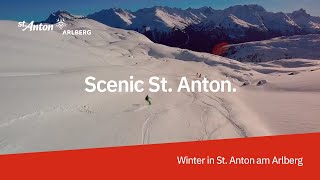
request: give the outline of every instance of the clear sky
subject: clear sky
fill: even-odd
[[[186,8],[191,7],[195,8],[205,6],[210,6],[215,9],[223,9],[232,5],[247,4],[258,4],[264,6],[268,11],[279,12],[279,11],[286,12],[290,12],[302,8],[306,9],[309,14],[313,15],[320,16],[320,0],[1,0],[0,5],[0,20],[17,20],[21,21],[24,20],[29,21],[33,20],[37,21],[46,19],[49,15],[49,14],[58,10],[66,10],[73,14],[86,15],[104,9],[115,7],[128,9],[133,11],[141,8],[155,6],[164,6]]]

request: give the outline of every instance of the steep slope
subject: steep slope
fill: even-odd
[[[320,17],[314,17],[307,13],[304,9],[299,9],[301,10],[295,11],[292,13],[288,14],[288,16],[290,16],[297,25],[299,25],[305,33],[319,33],[320,29]]]
[[[125,29],[130,25],[132,24],[132,19],[135,18],[135,14],[134,16],[131,11],[115,8],[111,8],[113,9],[104,10],[97,12],[93,14],[88,15],[87,18],[93,19],[104,24],[106,24],[112,27],[120,28]]]

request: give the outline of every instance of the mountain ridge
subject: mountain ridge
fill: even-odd
[[[229,7],[223,10],[216,10],[211,7],[191,8],[184,9],[178,8],[173,8],[165,6],[157,6],[140,9],[134,12],[126,9],[116,8],[105,9],[86,16],[85,17],[99,22],[112,27],[130,30],[134,30],[145,35],[154,42],[174,47],[178,47],[203,52],[211,52],[215,45],[224,42],[231,44],[270,39],[275,37],[312,34],[320,34],[320,17],[310,15],[304,9],[300,9],[291,13],[275,12],[270,12],[260,5],[252,4],[248,5],[238,5]],[[69,14],[64,11],[58,11],[52,14],[45,22],[50,23],[54,23],[54,19],[59,17],[59,14]]]

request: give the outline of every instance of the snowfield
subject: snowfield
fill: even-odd
[[[13,153],[103,147],[217,139],[297,133],[320,132],[320,101],[319,64],[317,60],[296,59],[292,62],[283,63],[279,62],[258,65],[246,64],[218,56],[154,44],[144,36],[136,32],[112,28],[88,19],[66,20],[69,29],[92,29],[92,36],[62,36],[60,31],[44,32],[22,32],[15,21],[0,21],[0,50],[1,54],[0,79],[1,86],[0,99],[0,153]],[[186,76],[190,79],[197,79],[196,73],[200,73],[210,80],[230,80],[237,89],[237,93],[160,93],[86,93],[85,77],[91,76],[105,80],[129,80],[129,75],[146,81],[152,76],[166,77],[170,86],[177,86],[182,76]],[[151,97],[152,105],[148,105],[144,99],[147,94]],[[267,82],[258,87],[257,83],[262,80]],[[299,66],[288,66],[288,64],[306,64]]]
[[[320,60],[320,34],[312,34],[310,35],[299,35],[287,37],[281,37],[275,38],[268,40],[252,42],[230,45],[226,46],[227,51],[225,55],[230,58],[238,60],[242,62],[263,62],[275,60],[280,60],[277,62],[281,63],[283,59],[290,59],[299,58],[315,60]],[[298,64],[293,67],[299,67]]]

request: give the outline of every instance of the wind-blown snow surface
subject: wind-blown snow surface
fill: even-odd
[[[280,37],[262,41],[251,42],[229,45],[225,47],[227,50],[225,56],[234,59],[244,62],[263,62],[275,60],[286,59],[300,58],[307,59],[320,60],[320,34],[312,34],[310,35],[299,35],[287,37]]]
[[[136,32],[111,28],[91,20],[79,19],[71,21],[67,20],[68,28],[92,28],[92,36],[62,36],[60,32],[22,32],[14,21],[0,21],[0,49],[1,53],[0,80],[1,85],[0,102],[0,153],[8,153],[55,150],[156,143],[243,137],[279,134],[314,132],[320,130],[320,123],[318,119],[320,112],[319,97],[320,85],[318,79],[320,73],[317,69],[317,65],[300,68],[283,68],[278,65],[260,66],[251,66],[229,59],[204,53],[200,53],[154,44],[144,36]],[[152,76],[166,77],[169,82],[169,86],[176,87],[181,77],[186,76],[190,79],[196,79],[197,72],[213,80],[231,80],[234,86],[239,90],[235,93],[160,93],[86,93],[84,79],[88,76],[94,76],[98,79],[107,80],[129,80],[130,75],[146,81]],[[144,99],[147,94],[152,98],[152,106],[147,105]],[[260,79],[266,79],[268,83],[261,86],[255,86]],[[291,76],[287,74],[292,71],[300,73]],[[251,85],[240,87],[247,80]]]

